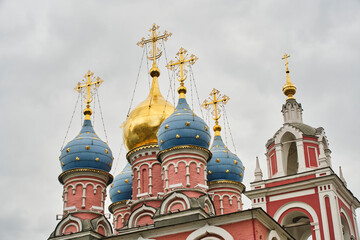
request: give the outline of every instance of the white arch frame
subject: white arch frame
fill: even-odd
[[[64,221],[61,222],[57,227],[55,232],[55,236],[60,236],[60,231],[62,232],[64,232],[60,230],[64,229],[67,224],[72,221],[77,223],[78,224],[78,228],[77,228],[79,232],[82,231],[82,225],[80,219],[74,217],[70,215],[67,215],[69,216],[65,218]]]
[[[134,224],[140,214],[142,214],[141,212],[149,211],[152,212],[152,217],[155,214],[156,210],[155,208],[144,205],[142,205],[142,206],[134,211],[130,216],[128,220],[129,222],[128,227],[130,228],[134,227],[135,224]]]
[[[348,225],[350,232],[351,236],[355,236],[355,235],[352,222],[351,219],[348,214],[346,210],[342,207],[340,210],[340,213],[343,213],[345,217],[348,224]],[[340,216],[341,218],[341,215]]]
[[[281,239],[279,235],[275,230],[271,230],[267,238],[267,240],[273,240],[274,237],[276,240],[280,240]]]
[[[313,221],[311,224],[314,228],[316,239],[321,239],[320,231],[317,230],[320,230],[316,227],[319,225],[319,220],[317,215],[314,209],[309,205],[305,203],[296,201],[294,202],[290,202],[280,207],[276,212],[273,217],[273,219],[281,224],[283,224],[279,222],[279,219],[285,211],[286,211],[292,208],[301,208],[307,211],[311,216],[313,220]]]
[[[168,209],[168,206],[173,200],[178,199],[182,199],[186,203],[186,207],[183,209],[185,210],[190,208],[190,202],[187,196],[183,194],[175,192],[175,193],[172,194],[163,201],[160,208],[160,214],[165,214],[166,209]]]
[[[207,224],[206,225],[198,229],[190,234],[186,239],[187,240],[198,240],[203,239],[205,240],[207,234],[212,234],[217,235],[227,240],[234,240],[233,236],[228,232],[222,228],[214,226],[211,226]],[[201,238],[201,237],[205,237],[205,238]]]

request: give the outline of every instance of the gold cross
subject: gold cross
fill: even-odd
[[[161,50],[156,47],[157,41],[160,40],[164,39],[166,41],[172,34],[173,33],[168,33],[166,30],[161,36],[160,33],[156,31],[159,29],[159,26],[154,23],[151,29],[149,29],[149,33],[150,32],[148,40],[143,37],[137,44],[138,46],[143,47],[148,43],[152,43],[152,50],[149,59],[153,61],[153,66],[154,68],[157,67],[156,61],[162,54]]]
[[[223,105],[227,103],[230,99],[228,96],[224,95],[222,96],[218,90],[214,88],[210,94],[210,96],[208,100],[204,100],[202,107],[204,107],[206,109],[213,107],[214,109],[212,113],[214,115],[213,119],[215,120],[215,124],[214,129],[216,137],[217,136],[221,135],[220,134],[221,127],[219,126],[218,121],[221,116],[220,114],[220,110],[217,105]]]
[[[184,65],[188,65],[188,63],[192,65],[199,59],[194,55],[193,54],[189,57],[187,53],[187,50],[183,48],[180,48],[180,49],[176,55],[175,60],[176,58],[177,62],[173,62],[172,59],[166,67],[172,70],[175,68],[179,69],[178,68],[180,65],[180,69],[178,71],[180,79],[177,80],[181,82],[181,86],[185,85],[184,84],[184,79],[185,81],[187,77],[186,74],[186,70],[184,70]]]
[[[288,63],[287,58],[291,57],[289,56],[291,55],[287,55],[285,52],[283,59],[282,57],[283,61],[285,59],[286,72],[288,73],[289,71],[288,67]]]
[[[187,76],[186,77],[187,72],[188,71],[184,70],[184,65],[189,65],[189,64],[193,65],[198,59],[195,55],[188,56],[187,52],[184,48],[180,48],[180,49],[176,55],[175,60],[176,58],[177,62],[175,62],[171,60],[167,66],[166,67],[171,70],[175,69],[177,71],[178,81],[180,81],[180,86],[178,90],[179,94],[180,94],[180,98],[185,98],[186,89],[184,86],[184,81],[186,80]]]
[[[82,85],[79,81],[77,85],[74,89],[79,93],[82,91],[85,93],[84,98],[85,98],[86,108],[84,111],[85,116],[85,120],[90,120],[90,115],[91,117],[92,112],[90,108],[90,103],[92,102],[94,93],[93,90],[98,87],[102,84],[103,80],[98,77],[97,78],[93,77],[94,73],[93,74],[90,70],[84,75],[84,79],[82,80],[83,84]]]

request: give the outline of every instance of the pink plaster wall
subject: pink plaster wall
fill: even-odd
[[[204,163],[200,160],[193,157],[194,155],[188,154],[180,158],[174,159],[167,161],[164,158],[165,163],[163,163],[163,167],[167,169],[168,182],[168,186],[181,183],[184,188],[193,188],[199,184],[206,185],[205,177],[204,172]],[[172,155],[171,157],[178,156],[183,156],[180,154],[176,155]],[[166,183],[164,180],[164,190],[166,187]],[[199,163],[200,165],[199,170],[197,167]],[[175,166],[177,166],[177,170],[176,172]]]
[[[66,196],[67,200],[66,205],[64,201],[64,214],[67,214],[67,211],[65,211],[65,207],[68,208],[74,206],[76,207],[78,211],[88,211],[94,206],[98,207],[102,207],[102,201],[105,201],[105,193],[106,192],[102,193],[103,189],[106,189],[106,183],[101,180],[101,182],[95,181],[101,179],[91,176],[81,176],[77,177],[74,177],[66,181],[64,185],[64,190],[67,190]],[[79,212],[81,213],[76,213],[77,216],[83,219],[91,218],[90,219],[98,216],[98,214],[87,213],[83,213]],[[85,185],[85,205],[83,208],[83,203],[84,187]],[[73,191],[73,186],[75,186],[75,194]],[[94,194],[94,186],[96,186],[96,191]],[[100,210],[99,213],[102,214],[105,212]],[[88,180],[83,180],[85,178]]]

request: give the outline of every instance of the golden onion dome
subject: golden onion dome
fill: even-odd
[[[157,76],[153,76],[152,85],[148,97],[135,108],[129,115],[123,126],[123,137],[125,145],[129,151],[137,147],[149,144],[157,144],[157,132],[162,122],[174,112],[174,106],[163,97],[160,92]]]

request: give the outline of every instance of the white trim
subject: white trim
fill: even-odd
[[[281,239],[277,232],[275,230],[271,230],[268,236],[267,235],[267,240],[273,240],[274,237],[276,240],[280,240]]]
[[[174,200],[179,199],[183,200],[186,204],[186,207],[183,209],[185,210],[190,208],[190,202],[187,196],[183,194],[175,192],[164,200],[161,205],[160,210],[160,214],[165,214],[165,210],[168,209],[168,205]]]
[[[210,188],[206,185],[202,184],[197,184],[195,187],[195,188],[198,187],[206,189]]]
[[[79,226],[76,224],[72,222],[73,223],[66,224],[63,228],[62,235],[65,235],[66,232],[64,231],[70,226],[75,226],[76,230],[76,232],[79,232]]]
[[[204,239],[200,237],[204,237],[209,234],[217,235],[222,238],[228,240],[234,240],[234,239],[231,234],[222,228],[214,226],[209,226],[208,224],[204,224],[206,225],[197,230],[191,233],[186,239],[187,240],[193,240]]]
[[[340,212],[341,213],[343,213],[345,217],[348,224],[348,227],[350,231],[351,235],[355,236],[352,222],[349,215],[348,216],[347,210],[346,212],[344,208],[342,208],[341,207]],[[341,214],[340,214],[340,218],[341,218]],[[341,221],[340,222],[341,224]]]
[[[296,201],[294,202],[290,202],[280,207],[276,212],[273,217],[278,223],[279,221],[279,219],[284,212],[292,208],[301,208],[307,211],[311,216],[313,220],[312,226],[313,224],[314,228],[316,239],[321,239],[321,237],[318,225],[319,225],[319,222],[318,217],[314,209],[309,205],[305,203]],[[283,224],[281,223],[280,223],[281,225]]]
[[[134,211],[133,211],[128,220],[129,222],[128,221],[128,226],[129,228],[133,228],[136,223],[137,222],[135,222],[139,214],[143,214],[140,212],[143,212],[148,211],[153,213],[154,215],[156,211],[156,209],[155,208],[144,205],[142,205],[142,206]]]
[[[175,200],[173,201],[168,205],[167,212],[169,213],[171,209],[172,206],[179,203],[180,204],[182,205],[184,211],[185,209],[186,211],[186,205],[184,203],[184,199],[183,201],[179,200]]]
[[[64,221],[60,222],[56,229],[55,234],[55,236],[60,236],[60,230],[64,228],[70,221],[73,221],[77,223],[79,227],[79,232],[82,231],[82,225],[80,219],[74,217],[70,215],[67,215],[69,216],[65,218]]]
[[[179,188],[180,186],[180,188],[183,187],[184,187],[182,183],[176,183],[178,184],[173,184],[168,187],[171,188]]]
[[[272,196],[269,197],[269,202],[271,202],[286,199],[302,196],[307,195],[315,194],[315,190],[313,189],[307,189],[309,190],[305,190],[294,192],[283,194]]]
[[[147,192],[143,193],[136,195],[137,197],[138,198],[149,195],[149,194],[150,193]]]

